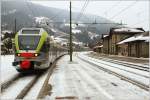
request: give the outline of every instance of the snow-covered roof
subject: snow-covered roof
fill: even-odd
[[[69,40],[66,39],[57,37],[56,36],[55,41],[59,42],[63,42],[64,40],[64,42]]]
[[[136,28],[132,28],[122,27],[124,28],[119,28],[113,30],[116,32],[144,32],[144,31]]]
[[[36,27],[28,28],[25,27],[20,30],[39,30],[44,28],[34,28]]]
[[[108,35],[103,35],[104,38],[110,36]]]
[[[75,33],[80,33],[81,31],[82,30],[73,29],[72,32]]]
[[[104,46],[102,45],[98,46],[93,47],[95,48],[102,48]]]
[[[52,33],[53,32],[57,32],[55,29],[51,28]]]
[[[74,41],[72,42],[76,45],[83,45],[83,43],[82,42],[78,42]]]
[[[47,24],[45,23],[50,21],[50,19],[46,17],[41,16],[39,17],[33,17],[35,18],[35,22],[39,24]]]
[[[141,34],[142,35],[134,36],[133,36],[122,41],[116,44],[121,44],[134,41],[139,41],[137,40],[142,41],[149,42],[150,41],[150,37],[148,36],[144,36]]]

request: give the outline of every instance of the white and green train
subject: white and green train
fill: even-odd
[[[39,70],[48,68],[49,67],[51,63],[53,63],[56,58],[66,53],[68,49],[64,48],[55,42],[53,38],[50,37],[46,31],[42,28],[23,28],[16,34],[14,42],[15,45],[14,50],[15,48],[15,58],[13,64],[14,67],[15,65],[16,70],[20,72],[25,72],[27,71],[39,69]]]

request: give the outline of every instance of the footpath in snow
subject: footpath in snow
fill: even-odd
[[[73,62],[69,62],[69,56],[67,55],[58,61],[56,68],[49,81],[49,83],[52,87],[52,89],[50,92],[51,94],[46,96],[45,99],[51,99],[49,100],[60,99],[65,99],[93,100],[149,100],[149,92],[146,91],[138,87],[115,76],[111,74],[109,74],[90,64],[85,62],[78,58],[78,55],[80,55],[80,53],[74,53],[73,58]]]

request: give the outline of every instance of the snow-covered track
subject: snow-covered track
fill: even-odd
[[[38,80],[41,76],[43,74],[47,72],[45,71],[43,71],[37,72],[36,71],[32,73],[23,73],[17,74],[9,80],[3,83],[2,86],[2,98],[3,98],[7,99],[5,98],[11,99],[9,98],[13,99],[12,98],[16,99],[14,98],[19,99],[23,99],[30,90]],[[8,96],[6,95],[12,95],[10,96],[6,97]]]
[[[24,97],[32,87],[37,81],[39,79],[40,75],[41,74],[37,75],[25,86],[17,96],[16,99],[23,99]]]
[[[116,66],[113,65],[105,63],[106,61],[105,62],[101,62],[105,60],[103,60],[101,61],[93,59],[89,59],[95,62],[100,63],[104,65],[105,65],[117,68],[117,69],[125,71],[133,74],[147,78],[150,78],[149,76],[137,73],[127,69],[123,68],[117,66],[118,64],[117,63],[114,64],[117,64]],[[119,64],[119,65],[123,65],[121,66],[126,67],[125,65],[121,64]],[[110,63],[110,61],[107,61],[108,62]],[[113,63],[112,62],[112,64],[113,64]],[[143,71],[143,70],[142,69],[142,71]]]
[[[48,91],[51,91],[51,87],[52,88],[50,84],[48,84],[48,82],[52,74],[54,69],[56,66],[57,61],[63,56],[66,55],[65,53],[64,55],[60,56],[56,59],[48,70],[48,74],[41,89],[37,97],[37,99],[43,99],[48,93]]]
[[[114,75],[122,79],[135,85],[147,91],[149,91],[149,85],[145,84],[141,82],[131,78],[123,75],[116,72],[103,67],[96,64],[88,60],[78,56],[80,59],[94,66],[95,66],[100,69],[104,71]]]
[[[1,92],[2,92],[6,89],[12,84],[14,83],[12,82],[14,82],[20,78],[21,76],[22,78],[22,74],[17,74],[15,75],[11,78],[5,82],[4,81],[1,85]]]
[[[104,57],[99,57],[100,59],[104,61],[108,61],[112,63],[118,64],[119,65],[123,65],[123,66],[137,69],[149,72],[149,66],[145,65],[134,64],[132,63],[121,61],[111,59],[103,58]]]

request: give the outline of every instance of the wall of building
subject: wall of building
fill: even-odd
[[[149,57],[149,44],[148,42],[140,41],[131,42],[119,45],[116,43],[118,43],[136,34],[139,35],[137,34],[141,34],[141,33],[125,32],[118,32],[118,33],[112,30],[111,30],[108,37],[102,38],[103,40],[103,48],[102,46],[101,50],[97,50],[98,52],[106,54],[117,55],[127,56],[136,57]],[[143,36],[146,36],[148,35],[148,33],[145,35]]]
[[[149,57],[149,43],[148,42],[140,41],[135,41],[137,42],[132,42],[128,43],[129,45],[128,44],[128,49],[129,55],[127,56],[136,57]]]
[[[109,54],[109,38],[107,37],[108,38],[104,38],[103,41],[103,53],[108,54]]]
[[[143,57],[149,57],[149,43],[147,42],[142,42],[141,45],[140,51],[141,49],[140,53],[140,56]]]
[[[110,54],[118,55],[116,54],[118,54],[118,50],[119,48],[117,44],[119,42],[133,35],[134,34],[124,33],[113,33],[110,38],[111,38],[110,43],[111,47],[111,51]]]
[[[120,44],[122,45],[118,45],[118,55],[127,56],[128,56],[128,44]]]

